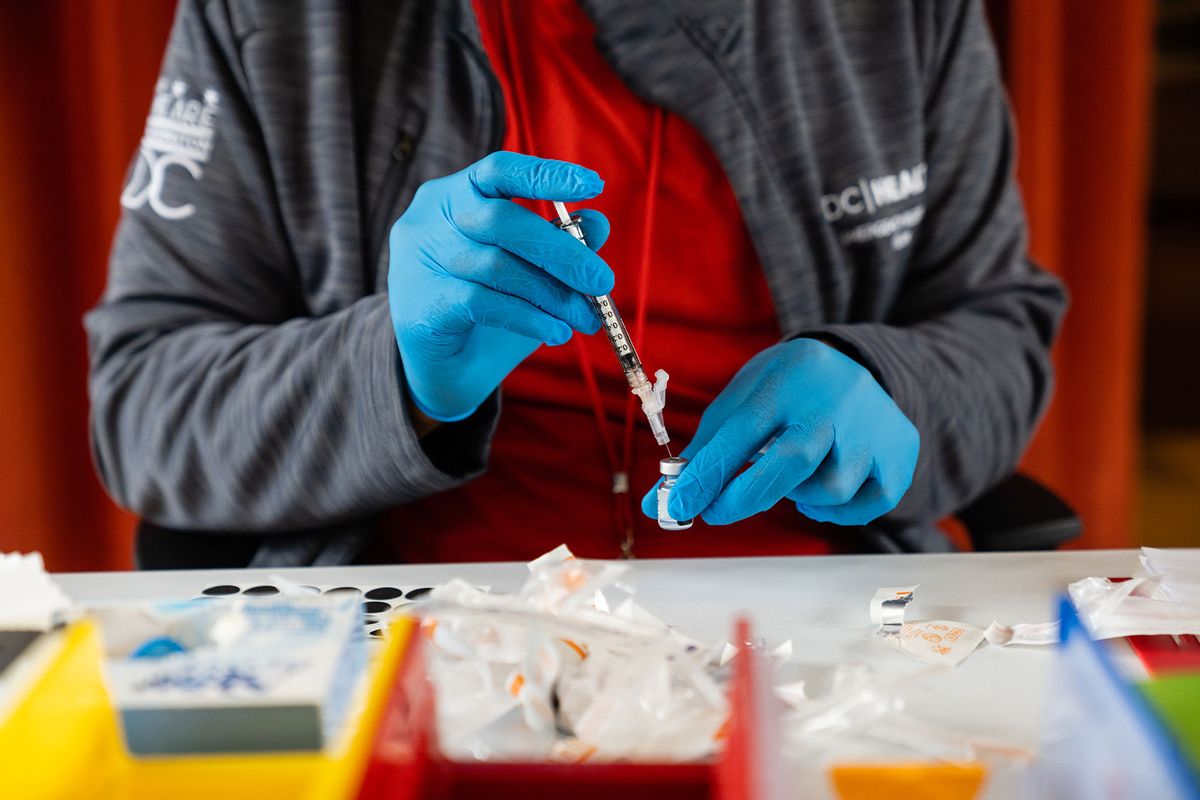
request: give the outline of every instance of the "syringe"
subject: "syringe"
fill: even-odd
[[[665,370],[660,369],[655,372],[656,381],[652,384],[649,380],[620,315],[610,296],[606,294],[590,297],[600,317],[603,327],[633,394],[639,398],[643,412],[658,443],[666,446],[670,440],[663,418],[666,391],[669,375]],[[562,202],[554,201],[553,205],[559,217],[558,225],[586,245],[580,216],[571,216]]]

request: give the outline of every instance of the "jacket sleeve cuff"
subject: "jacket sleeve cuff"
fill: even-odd
[[[917,343],[912,341],[912,333],[903,329],[880,323],[851,323],[818,326],[806,329],[797,334],[795,338],[812,338],[824,340],[858,362],[869,371],[880,385],[924,436],[929,410],[928,380],[922,380],[912,368],[906,355]]]
[[[372,433],[378,438],[378,446],[386,449],[398,483],[404,487],[397,501],[451,489],[481,475],[486,466],[491,440],[499,415],[499,396],[495,392],[468,418],[460,422],[443,424],[422,439],[417,436],[408,408],[406,383],[386,300],[374,310],[376,335],[368,337],[364,371],[374,419],[378,421],[378,429]]]

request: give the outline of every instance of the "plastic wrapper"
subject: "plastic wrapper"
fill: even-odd
[[[728,712],[717,646],[706,646],[676,632],[636,604],[627,585],[628,567],[623,564],[577,560],[562,546],[529,564],[530,578],[519,592],[511,595],[491,594],[456,580],[433,589],[422,628],[430,643],[430,672],[435,688],[441,751],[456,759],[582,762],[624,760],[666,763],[702,759],[713,753]]]
[[[1011,625],[1004,625],[994,620],[985,631],[984,636],[988,643],[997,646],[1024,645],[1052,645],[1058,643],[1060,635],[1060,626],[1058,622],[1033,623],[1018,623]]]
[[[766,654],[769,662],[778,666],[789,662],[793,655],[794,647],[791,639],[786,640],[768,652],[766,642],[761,637],[755,642],[745,643]],[[732,643],[726,643],[721,650],[718,664],[723,667],[730,663],[734,657],[739,652],[740,648]]]
[[[955,766],[984,772],[983,792],[972,796],[982,798],[1026,798],[1027,781],[1034,754],[1030,747],[962,732],[924,722],[920,702],[908,698],[930,696],[914,689],[939,680],[944,671],[936,667],[923,667],[901,673],[861,664],[837,665],[809,665],[797,668],[802,677],[776,687],[776,694],[787,708],[782,720],[785,757],[795,797],[838,798],[831,776],[841,768],[869,769],[901,766],[911,774]]]
[[[1164,575],[1136,577],[1126,581],[1112,581],[1106,578],[1090,577],[1071,584],[1069,590],[1071,600],[1094,639],[1103,639],[1139,635],[1166,635],[1200,634],[1200,599],[1185,601],[1175,599],[1163,589]]]
[[[71,613],[71,601],[50,578],[45,571],[41,554],[0,553],[0,630],[46,631],[67,621]]]
[[[1200,551],[1175,549],[1143,548],[1139,558],[1139,566],[1130,580],[1112,580],[1102,577],[1089,577],[1071,584],[1068,589],[1071,601],[1093,639],[1102,639],[1139,635],[1169,635],[1200,634]]]
[[[1139,574],[1158,578],[1160,588],[1164,597],[1178,602],[1191,603],[1200,603],[1200,549],[1174,549],[1145,547],[1141,549]]]
[[[1094,639],[1103,639],[1139,635],[1179,635],[1200,633],[1200,550],[1142,548],[1137,569],[1130,580],[1113,580],[1102,577],[1085,578],[1070,585],[1069,592],[1072,602]],[[994,621],[984,632],[989,644],[1000,646],[1019,645],[1051,645],[1060,642],[1059,622],[1004,624]]]

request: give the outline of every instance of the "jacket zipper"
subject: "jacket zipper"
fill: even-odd
[[[392,211],[415,152],[423,118],[415,109],[409,115],[410,119],[392,149],[390,162],[377,196],[377,201],[371,213],[368,228],[372,245],[363,269],[364,290],[369,294],[375,291],[376,270],[390,229]],[[504,112],[501,87],[481,48],[461,30],[453,30],[450,35],[465,51],[486,78],[491,116],[487,147],[483,155],[498,150],[502,144],[504,127]]]
[[[420,131],[419,116],[410,111],[409,119],[392,149],[388,166],[369,217],[368,230],[371,249],[363,266],[364,293],[375,293],[378,265],[389,232],[392,212],[415,152]]]

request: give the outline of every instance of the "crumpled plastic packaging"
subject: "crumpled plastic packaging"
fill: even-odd
[[[1058,643],[1060,626],[1057,621],[1040,623],[1017,623],[1009,626],[993,621],[985,631],[984,636],[988,643],[997,646],[1024,645],[1050,645]]]
[[[1088,577],[1070,584],[1068,590],[1072,602],[1094,640],[1139,635],[1171,635],[1200,634],[1200,550],[1143,547],[1139,556],[1139,564],[1129,580],[1112,580],[1106,577]]]
[[[430,642],[429,671],[435,687],[438,735],[443,753],[458,759],[583,762],[625,760],[669,763],[702,759],[716,751],[728,712],[718,646],[706,646],[671,629],[633,601],[626,580],[630,569],[624,564],[576,559],[564,545],[529,563],[530,579],[515,595],[492,594],[456,579],[433,589],[421,629]]]
[[[998,739],[970,734],[928,723],[922,717],[921,702],[937,702],[937,694],[924,690],[937,684],[943,672],[939,667],[924,667],[901,673],[864,664],[845,664],[833,666],[810,665],[805,679],[777,686],[775,692],[787,708],[782,720],[784,749],[794,797],[836,798],[827,775],[833,765],[857,763],[979,763],[985,765],[989,776],[981,798],[1023,798],[1026,775],[1034,756],[1032,748]]]
[[[72,612],[72,602],[46,573],[41,553],[22,554],[15,553],[0,553],[0,630],[25,630],[46,631],[67,621]]]
[[[1159,586],[1164,597],[1177,602],[1190,603],[1200,603],[1200,549],[1151,548],[1143,546],[1139,557],[1140,567],[1135,577],[1142,575],[1159,578]]]
[[[1071,584],[1068,589],[1072,601],[1094,640],[1137,635],[1167,635],[1200,634],[1200,600],[1181,601],[1168,594],[1163,587],[1165,575],[1144,575],[1125,581],[1114,582],[1106,578],[1090,577]]]

